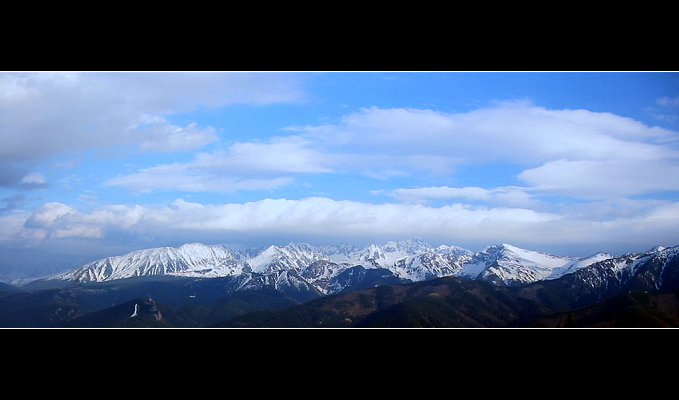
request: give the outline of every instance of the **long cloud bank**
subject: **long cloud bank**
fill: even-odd
[[[240,204],[206,205],[188,202],[180,199],[165,207],[112,205],[86,212],[80,211],[75,207],[56,202],[47,203],[29,215],[21,217],[17,215],[5,218],[5,229],[2,239],[10,241],[12,237],[31,238],[37,240],[74,237],[99,239],[119,231],[160,236],[168,232],[184,231],[189,232],[307,234],[335,237],[362,235],[429,235],[433,232],[441,232],[442,236],[473,235],[473,228],[485,229],[497,224],[524,229],[531,225],[561,219],[559,215],[537,212],[529,209],[476,207],[460,204],[454,204],[437,208],[416,204],[373,204],[350,201],[340,201],[319,197],[312,197],[299,200],[269,199]],[[14,221],[15,225],[12,230],[10,221]]]
[[[116,242],[123,235],[128,246],[143,247],[161,243],[170,239],[187,242],[201,240],[219,243],[237,243],[245,237],[261,236],[279,243],[297,239],[309,239],[315,242],[368,241],[406,238],[416,236],[438,243],[478,246],[510,241],[535,248],[547,249],[551,246],[582,245],[586,243],[644,246],[677,244],[670,241],[679,241],[678,203],[665,202],[627,216],[595,220],[578,215],[562,215],[521,208],[471,206],[457,203],[439,207],[430,207],[420,204],[372,204],[350,201],[338,201],[318,196],[299,200],[269,199],[241,204],[206,205],[179,200],[165,207],[134,205],[111,205],[88,211],[81,211],[72,206],[55,202],[47,203],[30,214],[14,214],[0,218],[0,246],[10,246],[16,242],[38,246],[56,245],[65,240],[91,241],[99,243]]]

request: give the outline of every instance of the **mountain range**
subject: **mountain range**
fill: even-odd
[[[104,258],[87,264],[68,272],[46,277],[41,281],[59,280],[82,283],[110,281],[134,277],[164,275],[190,278],[245,277],[244,283],[263,276],[280,281],[280,285],[291,284],[308,285],[325,295],[339,293],[343,288],[336,278],[349,269],[360,266],[366,269],[384,269],[396,278],[413,282],[450,276],[466,279],[480,279],[502,286],[520,285],[538,281],[558,278],[603,260],[615,258],[612,254],[598,253],[585,258],[558,256],[527,250],[508,244],[490,246],[477,253],[457,246],[442,245],[435,248],[418,238],[379,245],[374,244],[362,249],[347,244],[316,246],[303,243],[291,243],[283,247],[273,245],[265,248],[241,250],[234,250],[222,245],[186,244],[177,248],[165,247],[140,250],[123,255]]]
[[[439,326],[519,326],[552,315],[601,304],[631,292],[666,294],[679,289],[679,246],[666,248],[659,246],[642,253],[630,253],[620,256],[600,252],[587,257],[564,257],[524,249],[508,244],[490,246],[478,252],[447,245],[434,247],[418,238],[360,248],[346,244],[317,246],[301,243],[235,251],[223,245],[186,244],[177,248],[167,247],[140,250],[91,262],[71,271],[0,289],[0,326],[129,327],[134,326],[196,327],[205,326],[290,326],[281,323],[280,315],[303,311],[302,316],[318,315],[308,310],[315,306],[324,310],[325,324],[290,315],[282,321],[296,321],[297,327],[393,326],[392,321],[402,321],[400,326],[430,326],[425,323],[410,323],[406,317],[394,317],[391,312],[428,314],[420,309],[423,297],[429,305],[436,299],[436,312],[441,314]],[[161,310],[151,318],[129,318],[145,309]],[[345,305],[330,311],[333,300]],[[460,308],[460,297],[471,301]],[[349,307],[358,298],[362,306]],[[123,309],[116,321],[114,309]],[[479,322],[479,315],[493,315]],[[123,304],[136,303],[135,310]]]

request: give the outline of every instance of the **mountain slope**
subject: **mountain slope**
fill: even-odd
[[[584,258],[557,256],[540,252],[525,250],[509,244],[503,244],[495,246],[491,246],[475,254],[472,259],[465,264],[459,275],[467,278],[484,280],[499,285],[505,286],[520,285],[548,279],[555,279],[602,260],[614,257],[608,254],[600,253]]]
[[[668,248],[658,247],[643,253],[632,253],[621,256],[600,261],[555,280],[538,282],[533,285],[527,286],[522,290],[537,292],[541,290],[556,294],[574,308],[600,302],[629,291],[657,292],[661,293],[679,289],[679,246]]]
[[[242,273],[242,268],[238,254],[223,246],[209,246],[197,243],[183,245],[178,248],[167,247],[139,250],[120,256],[109,257],[92,262],[72,271],[52,276],[48,279],[76,281],[82,283],[107,281],[140,276],[159,275],[217,276],[224,276]]]

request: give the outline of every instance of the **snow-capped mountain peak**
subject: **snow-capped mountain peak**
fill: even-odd
[[[612,258],[612,255],[603,253],[584,258],[560,256],[525,249],[506,243],[490,246],[479,252],[474,254],[471,260],[465,264],[459,275],[471,279],[481,279],[503,285],[510,285],[530,283],[545,280],[555,279],[604,259]]]
[[[183,245],[177,248],[165,247],[137,250],[124,255],[109,257],[89,263],[72,271],[50,277],[54,279],[58,279],[78,281],[84,283],[121,279],[138,276],[183,274],[208,272],[221,268],[220,274],[237,272],[232,268],[238,263],[238,257],[232,250],[220,245],[209,246],[197,243]]]

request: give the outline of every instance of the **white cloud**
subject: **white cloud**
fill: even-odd
[[[510,186],[491,189],[486,189],[478,187],[465,187],[459,188],[443,186],[442,187],[404,188],[397,189],[386,193],[389,196],[402,201],[417,203],[425,203],[430,200],[439,199],[463,199],[473,202],[480,202],[513,207],[528,208],[539,206],[540,202],[527,193],[525,188]]]
[[[161,190],[178,190],[188,192],[231,192],[239,190],[268,190],[282,187],[291,183],[295,175],[303,173],[325,173],[333,171],[325,165],[327,161],[323,155],[308,147],[309,142],[293,138],[272,139],[269,143],[235,143],[226,150],[219,150],[209,153],[199,153],[192,162],[184,163],[174,163],[143,169],[136,173],[117,177],[108,181],[107,185],[124,187],[135,192],[149,192]]]
[[[169,164],[143,169],[136,173],[114,178],[106,182],[107,185],[123,187],[133,192],[144,193],[159,191],[176,190],[186,192],[231,192],[241,190],[269,190],[288,185],[293,181],[291,177],[276,177],[265,179],[247,178],[231,175],[226,170],[222,173],[214,174],[207,171],[195,168],[192,164]]]
[[[140,130],[133,134],[140,143],[140,147],[142,151],[160,151],[167,152],[191,150],[200,148],[209,143],[220,140],[215,134],[213,128],[200,129],[196,128],[196,123],[191,123],[184,127],[169,124],[163,123],[144,128],[137,128]]]
[[[584,203],[553,213],[541,212],[525,208],[474,206],[458,203],[437,207],[411,203],[389,204],[374,204],[352,201],[338,201],[318,196],[299,200],[269,199],[246,203],[206,204],[178,200],[167,206],[141,205],[111,205],[89,210],[80,210],[73,206],[55,202],[45,204],[31,213],[19,212],[0,215],[0,249],[22,249],[50,256],[55,265],[68,265],[75,269],[74,260],[87,261],[136,249],[196,242],[257,246],[302,241],[319,244],[347,242],[362,245],[418,236],[434,244],[456,244],[478,251],[488,245],[506,242],[537,250],[549,251],[560,248],[560,254],[585,256],[594,251],[643,251],[655,245],[676,245],[679,241],[679,203],[666,201],[633,201]],[[484,197],[493,193],[460,188],[465,196]],[[83,259],[83,249],[90,252],[91,259]]]
[[[22,183],[31,184],[42,184],[46,183],[46,180],[43,175],[39,173],[33,172],[34,173],[30,173],[22,178]]]
[[[563,159],[548,162],[539,167],[523,171],[519,176],[523,180],[532,185],[534,190],[549,194],[562,194],[585,199],[597,199],[622,197],[659,191],[668,191],[679,190],[679,159],[674,160],[660,159],[656,161],[642,161],[631,159],[589,160],[578,160],[572,161]]]
[[[611,210],[594,218],[597,210],[589,210],[585,213],[565,212],[560,214],[540,212],[524,208],[470,206],[458,203],[439,207],[430,207],[420,204],[375,204],[314,197],[299,200],[271,199],[239,204],[206,205],[179,200],[166,207],[112,205],[89,211],[79,211],[75,207],[59,203],[47,203],[29,215],[0,217],[1,223],[6,230],[2,239],[9,240],[13,237],[46,239],[83,238],[109,240],[121,234],[128,235],[132,242],[140,237],[191,241],[196,238],[210,235],[232,241],[240,235],[261,235],[267,237],[291,238],[305,235],[319,240],[382,237],[398,238],[420,236],[451,244],[474,241],[478,243],[492,244],[499,240],[515,240],[533,244],[594,243],[612,243],[619,240],[629,243],[636,241],[641,243],[651,240],[672,244],[679,241],[679,230],[671,232],[670,228],[679,228],[679,220],[676,216],[677,203],[664,202],[613,216]],[[16,218],[23,218],[24,223],[19,225]]]
[[[13,186],[21,189],[32,190],[44,189],[50,186],[45,177],[41,174],[37,172],[31,172],[22,177],[20,181]]]
[[[281,173],[325,173],[333,171],[326,166],[327,162],[326,158],[322,153],[310,148],[311,142],[302,140],[296,137],[277,138],[267,143],[235,143],[228,150],[199,154],[196,159],[190,166],[194,168],[225,171],[236,171],[242,174],[252,173],[256,174]]]
[[[39,161],[45,157],[61,153],[122,145],[136,145],[145,150],[166,151],[197,148],[217,139],[212,128],[199,129],[193,123],[182,127],[167,123],[163,116],[191,111],[198,107],[217,107],[235,103],[256,104],[299,101],[303,96],[293,76],[287,74],[245,73],[39,73],[0,73],[0,105],[3,111],[0,115],[0,159],[7,163],[27,163]]]
[[[672,97],[665,97],[657,99],[656,104],[660,107],[649,107],[647,111],[652,115],[659,120],[666,121],[673,124],[679,121],[679,96],[671,98]]]
[[[679,138],[678,132],[656,127],[649,127],[637,121],[609,113],[598,113],[585,110],[550,110],[525,103],[507,103],[463,113],[446,113],[429,110],[407,109],[364,109],[345,118],[338,124],[313,127],[295,127],[298,134],[348,154],[370,154],[375,163],[386,159],[381,157],[408,159],[414,157],[439,157],[440,161],[432,169],[443,170],[445,166],[451,171],[458,165],[482,165],[486,163],[510,163],[526,169],[517,177],[544,191],[577,197],[594,197],[601,198],[666,190],[676,190],[679,183],[679,152],[676,148]],[[412,166],[405,162],[401,164],[401,171],[412,171]]]
[[[44,228],[52,226],[57,219],[67,215],[76,213],[76,209],[68,205],[56,202],[51,202],[43,205],[26,220],[26,227],[33,228]]]
[[[657,100],[657,104],[659,105],[671,107],[679,107],[679,96],[672,98],[668,97],[664,97]]]
[[[300,200],[270,199],[240,204],[206,205],[178,200],[168,207],[112,205],[86,212],[79,211],[74,207],[59,203],[47,203],[28,216],[21,230],[33,230],[41,233],[33,236],[55,239],[78,236],[85,238],[103,238],[107,232],[124,231],[129,234],[163,237],[183,231],[188,241],[191,234],[211,232],[275,235],[313,235],[335,237],[351,237],[355,235],[392,235],[396,236],[431,235],[433,231],[451,238],[472,235],[482,235],[490,227],[503,227],[500,231],[494,230],[493,236],[507,230],[528,229],[531,225],[561,219],[558,215],[538,212],[526,209],[475,207],[457,204],[437,208],[414,204],[373,204],[349,201],[337,201],[327,198],[313,197]]]
[[[653,211],[649,214],[648,219],[653,219],[675,221],[679,218],[679,202],[663,204],[653,209]]]
[[[292,128],[329,145],[396,154],[425,154],[452,155],[470,160],[506,160],[523,163],[541,161],[557,158],[581,158],[600,159],[620,151],[631,151],[631,144],[640,144],[644,140],[657,140],[677,137],[677,133],[659,128],[648,127],[634,120],[607,113],[596,113],[585,110],[551,110],[523,103],[502,103],[497,106],[485,108],[463,113],[445,113],[431,110],[409,109],[389,109],[369,108],[347,116],[339,124],[314,127],[302,127]]]
[[[430,110],[370,108],[348,115],[335,125],[287,128],[298,135],[273,138],[267,142],[235,143],[227,149],[200,154],[190,163],[157,166],[111,180],[108,184],[127,187],[136,191],[171,189],[190,191],[225,191],[279,187],[291,183],[294,175],[305,174],[357,172],[376,179],[412,176],[426,172],[440,176],[451,175],[461,165],[500,163],[519,165],[525,170],[515,177],[532,186],[520,189],[495,188],[492,195],[485,193],[486,200],[505,201],[511,206],[536,204],[527,193],[557,194],[582,198],[607,198],[667,190],[676,190],[679,186],[679,153],[673,145],[679,138],[678,132],[644,125],[634,120],[607,113],[596,113],[585,110],[550,110],[521,102],[507,103],[463,113],[450,114]],[[445,197],[452,198],[473,195],[471,188],[457,194],[454,188],[448,188]],[[415,191],[391,193],[396,198],[419,195]]]

